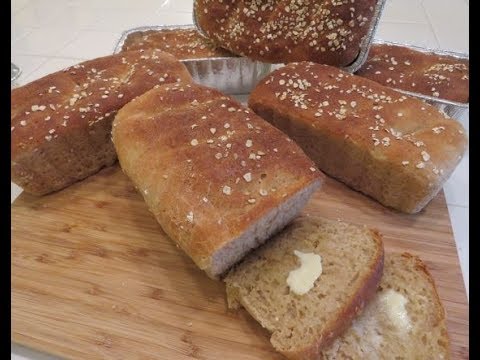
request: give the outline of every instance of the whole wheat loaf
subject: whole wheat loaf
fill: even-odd
[[[438,111],[435,107],[364,78],[324,65],[303,62],[290,64],[273,72],[262,80],[250,95],[249,106],[259,115],[292,137],[316,163],[322,171],[342,181],[353,188],[370,196],[385,205],[407,213],[417,213],[436,195],[462,158],[467,146],[467,139],[461,124]]]
[[[141,30],[130,33],[127,37],[122,47],[122,51],[140,50],[150,49],[154,48],[171,54],[180,60],[218,57],[235,56],[226,50],[217,46],[209,39],[202,36],[193,26],[190,28],[181,28]]]
[[[363,66],[355,73],[389,87],[408,91],[442,99],[464,103],[469,103],[469,60],[456,58],[452,56],[423,52],[403,46],[390,44],[374,44],[370,49],[367,60]]]
[[[123,105],[155,86],[160,84],[192,80],[187,69],[171,55],[155,50],[148,50],[144,52],[135,51],[99,58],[81,63],[41,78],[11,91],[11,164],[12,180],[27,192],[37,195],[43,195],[63,188],[96,172],[105,166],[113,165],[117,157],[111,139],[111,124],[115,114]]]
[[[195,5],[195,14],[199,28],[209,37],[223,47],[238,55],[245,56],[261,61],[273,63],[283,63],[308,60],[338,66],[347,66],[355,60],[359,53],[362,41],[366,35],[370,25],[374,18],[374,7],[378,4],[376,0],[337,1],[333,0],[280,0],[276,1],[224,0],[196,0]]]
[[[164,85],[146,93],[120,110],[115,119],[112,132],[121,167],[130,178],[143,196],[149,208],[167,234],[211,277],[218,277],[248,252],[262,243],[297,215],[311,195],[320,185],[323,175],[315,168],[314,164],[292,140],[233,99],[213,89],[193,84]]]

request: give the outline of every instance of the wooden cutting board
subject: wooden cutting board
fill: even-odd
[[[242,310],[236,313],[227,310],[223,283],[210,280],[165,235],[130,182],[118,167],[114,166],[60,192],[39,198],[23,193],[12,205],[12,341],[67,358],[83,359],[282,359],[270,346],[268,334]],[[467,359],[469,355],[468,342],[468,306],[456,249],[443,193],[439,194],[421,215],[398,214],[330,179],[307,205],[306,212],[378,228],[384,235],[386,251],[408,251],[423,258],[435,279],[448,316],[448,326],[454,359]]]

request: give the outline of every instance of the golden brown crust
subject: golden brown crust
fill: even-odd
[[[149,207],[165,231],[196,263],[202,269],[208,271],[212,265],[212,257],[217,251],[242,234],[253,224],[270,211],[277,208],[295,193],[321,180],[323,176],[297,145],[282,133],[234,100],[213,89],[193,84],[164,86],[152,90],[128,104],[117,114],[112,133],[121,166],[142,193]]]
[[[84,62],[46,76],[11,91],[11,158],[12,180],[32,194],[42,195],[63,188],[94,173],[104,166],[112,165],[116,158],[114,149],[110,139],[111,122],[117,110],[137,96],[159,84],[175,82],[181,80],[190,81],[191,77],[185,67],[171,55],[155,50],[144,51],[134,51],[100,58]]]
[[[373,239],[378,244],[377,248],[377,252],[373,258],[374,259],[368,273],[364,274],[363,280],[359,282],[360,287],[354,291],[355,296],[351,298],[349,302],[343,308],[341,314],[334,323],[331,323],[329,328],[325,329],[324,333],[329,336],[318,338],[316,342],[309,347],[298,351],[282,352],[289,359],[301,360],[310,359],[312,360],[319,359],[322,351],[347,329],[348,329],[352,322],[363,310],[365,306],[375,295],[383,273],[384,261],[384,250],[382,236],[377,230],[369,229]]]
[[[355,60],[360,50],[360,42],[366,35],[374,13],[375,0],[359,0],[352,2],[330,0],[321,2],[312,0],[294,1],[287,0],[258,2],[245,0],[196,0],[195,9],[198,24],[202,31],[223,47],[239,55],[270,63],[283,63],[307,60],[338,66],[347,66]]]
[[[152,48],[167,52],[171,54],[180,60],[216,57],[236,56],[226,50],[214,45],[211,40],[202,36],[194,27],[183,29],[169,29],[149,30],[133,32],[128,35],[122,47],[122,51],[139,50],[152,49]]]
[[[431,284],[432,292],[436,304],[435,308],[437,311],[437,319],[438,323],[445,321],[445,312],[436,287],[435,282],[426,265],[419,257],[406,252],[399,254],[390,254],[388,258],[402,257],[404,262],[413,262],[415,269],[421,272],[426,281]]]
[[[416,99],[410,98],[370,80],[350,74],[329,66],[304,62],[288,65],[275,71],[261,81],[250,95],[249,106],[258,114],[291,136],[317,164],[321,170],[341,180],[351,187],[368,195],[385,205],[409,213],[418,212],[435,196],[460,160],[466,148],[467,142],[463,127],[458,122],[446,117],[435,108]]]
[[[442,99],[464,103],[469,103],[469,60],[456,58],[449,56],[441,56],[431,53],[425,53],[401,46],[386,44],[374,44],[371,48],[366,62],[356,74],[390,87],[422,94]]]

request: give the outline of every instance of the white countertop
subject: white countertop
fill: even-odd
[[[17,84],[24,84],[52,72],[91,58],[111,54],[121,32],[132,27],[149,25],[192,24],[192,0],[13,0],[12,5],[12,35],[11,39],[12,61],[23,70]],[[469,21],[469,0],[387,0],[387,4],[377,31],[376,38],[468,53]],[[468,297],[469,288],[469,156],[468,151],[462,161],[444,187],[447,202]],[[57,358],[12,343],[12,359],[17,360],[24,359],[49,360]],[[11,188],[12,203],[22,190],[12,183]],[[469,113],[459,119],[468,132],[469,128]]]

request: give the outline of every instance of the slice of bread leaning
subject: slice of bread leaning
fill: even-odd
[[[249,255],[246,259],[231,270],[225,279],[229,307],[237,308],[241,305],[265,328],[271,333],[271,342],[275,349],[291,359],[317,359],[321,351],[348,328],[353,320],[362,310],[365,304],[375,295],[382,274],[384,253],[382,240],[379,233],[365,227],[360,227],[342,222],[332,221],[317,217],[300,216],[265,245]],[[301,296],[290,290],[287,280],[291,271],[299,268],[299,262],[295,251],[320,255],[322,272],[309,291]]]
[[[407,253],[402,254],[385,254],[384,273],[376,296],[365,308],[364,312],[355,320],[350,328],[341,336],[337,338],[329,348],[322,353],[321,359],[369,359],[373,360],[388,359],[450,359],[449,342],[445,320],[445,313],[437,293],[433,279],[420,259]]]

